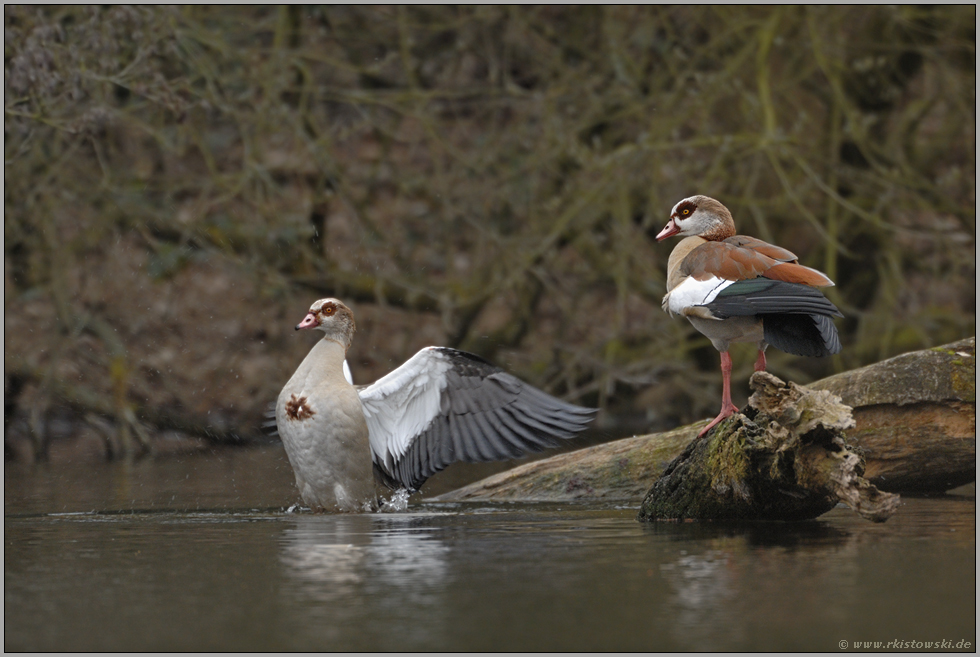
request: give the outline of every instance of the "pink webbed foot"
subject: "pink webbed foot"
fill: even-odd
[[[764,351],[760,349],[757,360],[754,367],[754,371],[758,372],[761,371],[766,371],[767,363],[765,353]]]
[[[719,415],[701,430],[698,435],[698,438],[701,438],[717,425],[732,415],[739,412],[739,409],[731,403],[723,406]]]

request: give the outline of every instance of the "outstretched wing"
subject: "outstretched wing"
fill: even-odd
[[[448,348],[427,347],[377,382],[359,391],[368,427],[374,463],[387,480],[415,491],[430,476],[456,461],[477,462],[502,460],[549,448],[580,433],[593,418],[597,411],[566,403],[535,388],[474,355]]]

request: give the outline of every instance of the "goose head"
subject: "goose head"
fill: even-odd
[[[294,329],[298,330],[312,328],[320,330],[326,334],[325,338],[338,342],[346,349],[350,346],[356,327],[352,311],[340,301],[334,298],[316,300],[311,306],[306,316]]]
[[[672,209],[669,221],[663,230],[655,238],[659,241],[675,235],[684,237],[693,236],[699,236],[710,241],[719,241],[735,235],[736,231],[731,213],[723,204],[712,198],[701,195],[697,195],[680,200]]]

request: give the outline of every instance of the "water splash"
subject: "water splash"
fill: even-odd
[[[401,488],[392,494],[391,499],[382,499],[379,511],[383,513],[400,512],[406,511],[408,507],[408,502],[410,494],[407,489]]]

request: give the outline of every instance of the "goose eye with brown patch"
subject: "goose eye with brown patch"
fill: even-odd
[[[331,315],[335,312],[335,308],[333,306],[329,306],[325,308],[324,308],[322,312],[326,315]]]

